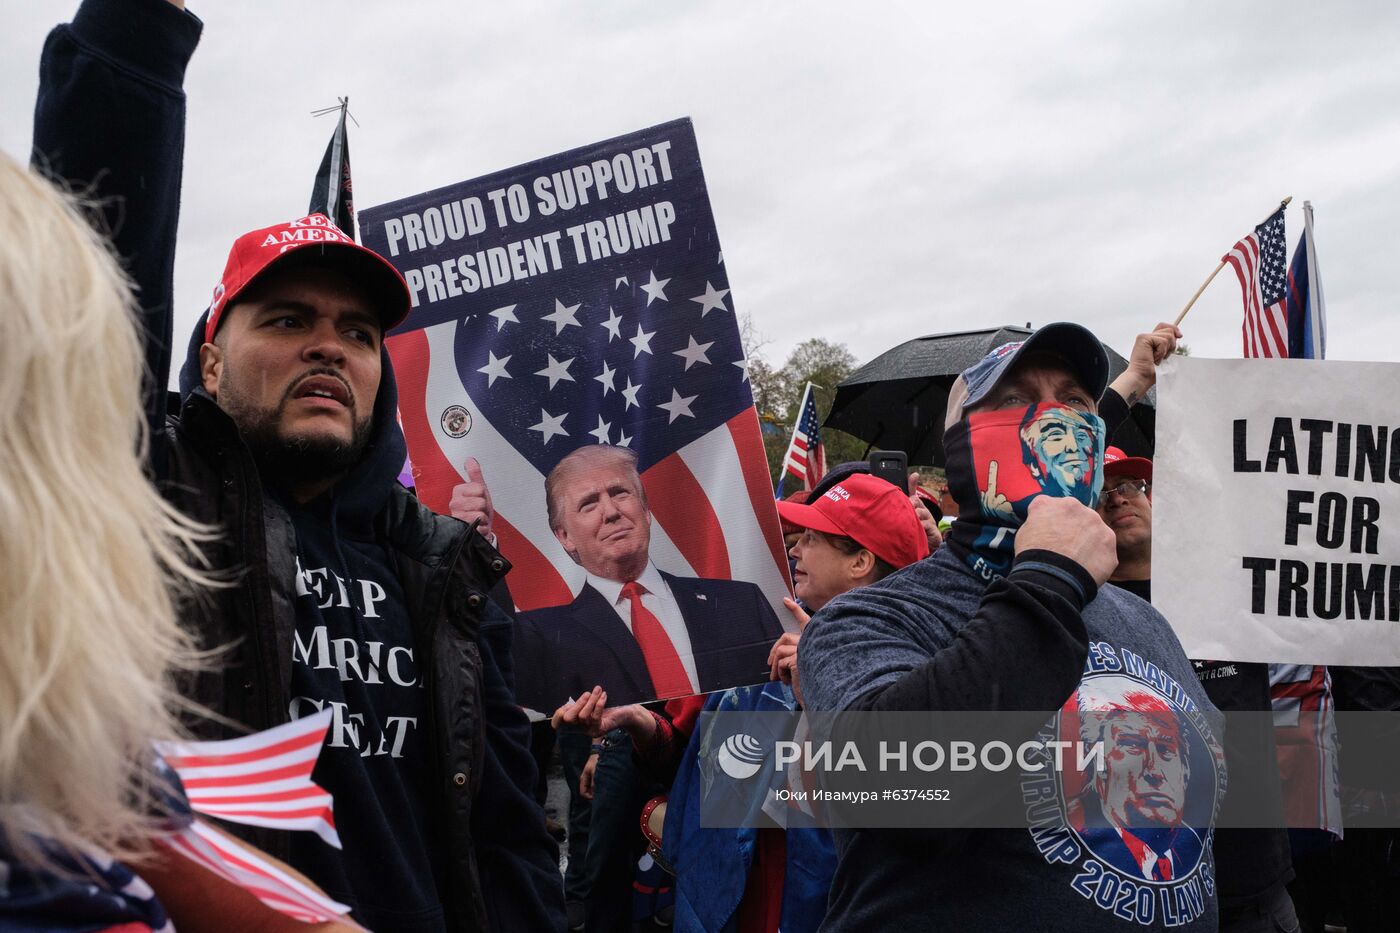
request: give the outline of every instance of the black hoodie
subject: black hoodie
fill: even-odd
[[[164,398],[171,344],[170,298],[184,131],[183,73],[200,35],[200,21],[163,0],[84,0],[72,23],[55,28],[45,46],[35,120],[35,162],[69,186],[89,194],[138,288],[147,354],[153,468],[171,499],[197,519],[218,522],[224,533],[210,548],[217,569],[239,573],[238,582],[186,609],[202,639],[236,640],[200,698],[255,727],[274,725],[317,704],[344,703],[336,734],[346,747],[327,747],[315,777],[334,792],[342,852],[303,832],[292,857],[376,930],[441,929],[440,902],[455,902],[454,929],[473,929],[481,912],[492,930],[562,930],[565,921],[556,849],[544,830],[542,811],[531,795],[536,773],[525,742],[529,727],[515,703],[509,675],[510,619],[481,597],[505,566],[493,549],[450,519],[432,516],[393,484],[405,456],[388,356],[375,411],[377,430],[363,462],[323,500],[290,509],[248,475],[230,422],[194,382],[197,366],[183,372],[184,418],[166,425]],[[413,607],[425,656],[409,660],[406,604]],[[436,730],[414,730],[407,720],[436,707]],[[241,830],[281,853],[287,835]],[[421,866],[429,859],[454,885],[443,891]],[[265,628],[286,616],[294,631],[287,640]],[[426,680],[435,691],[392,684]],[[292,554],[268,550],[284,540]]]
[[[354,907],[354,916],[370,929],[426,933],[446,930],[439,888],[446,859],[432,856],[430,737],[425,736],[427,700],[414,654],[414,635],[404,597],[388,555],[374,533],[374,524],[403,465],[407,449],[396,419],[396,387],[388,354],[381,350],[382,373],[374,408],[371,439],[360,462],[328,492],[302,505],[265,477],[265,489],[290,515],[296,539],[295,630],[292,644],[290,718],[333,709],[332,725],[313,778],[336,799],[335,823],[344,848],[339,851],[311,832],[291,835],[291,862],[335,898]],[[197,383],[205,320],[203,315],[193,331],[180,377],[182,398],[206,391]]]

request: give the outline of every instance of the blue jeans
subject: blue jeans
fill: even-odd
[[[578,778],[589,755],[590,739],[578,733],[561,732],[560,738],[565,777],[570,783],[571,804],[570,811],[569,863],[565,879],[566,898],[585,902],[587,933],[631,933],[633,885],[637,861],[646,846],[639,827],[640,812],[646,800],[646,787],[633,756],[631,740],[621,728],[610,734],[611,747],[600,754],[594,777],[594,797],[591,803],[578,796]]]

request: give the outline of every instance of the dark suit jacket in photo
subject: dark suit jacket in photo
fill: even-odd
[[[1114,827],[1110,823],[1100,806],[1095,806],[1092,802],[1084,808],[1087,817],[1085,828],[1079,829],[1079,834],[1095,856],[1133,878],[1151,880]],[[1169,847],[1174,865],[1174,880],[1188,877],[1200,861],[1203,849],[1200,836],[1190,827],[1180,825],[1174,833]]]
[[[522,705],[548,715],[567,700],[600,684],[607,692],[610,707],[657,699],[641,649],[618,613],[597,590],[586,584],[572,603],[519,613],[514,648],[517,698]],[[677,577],[661,572],[678,606],[690,637],[700,693],[768,680],[767,654],[783,630],[770,604],[755,584],[741,581]]]

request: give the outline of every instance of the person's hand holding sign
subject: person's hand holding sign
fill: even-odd
[[[556,730],[562,727],[569,727],[590,736],[600,736],[623,724],[628,707],[608,708],[606,691],[597,686],[558,708],[551,717],[551,726]]]
[[[810,616],[790,597],[785,597],[783,601],[785,606],[796,621],[799,633],[784,633],[774,644],[770,651],[768,662],[770,669],[770,679],[790,683],[800,704],[802,700],[797,663],[797,653],[801,632],[810,620]]]
[[[1014,513],[1013,507],[1005,495],[999,494],[996,490],[999,465],[997,461],[991,461],[988,468],[988,478],[987,489],[982,498],[983,509],[989,516],[1000,513],[1009,519],[1013,517]]]
[[[607,703],[607,692],[600,686],[596,686],[576,699],[561,705],[551,717],[551,726],[557,730],[565,726],[596,738],[619,728],[625,729],[638,743],[646,743],[655,731],[655,720],[645,708],[637,704],[608,708]]]
[[[479,462],[474,458],[467,458],[464,467],[469,481],[453,487],[449,507],[452,516],[469,524],[479,520],[478,531],[489,540],[494,540],[492,536],[492,523],[494,516],[491,498]]]

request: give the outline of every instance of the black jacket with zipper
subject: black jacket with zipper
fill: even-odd
[[[215,665],[191,684],[190,697],[223,719],[197,725],[201,737],[226,737],[288,721],[297,544],[290,516],[264,489],[256,467],[229,416],[187,376],[179,416],[167,416],[166,391],[171,355],[173,268],[184,144],[184,71],[201,34],[200,20],[162,0],[84,0],[71,23],[55,28],[44,46],[35,116],[34,164],[51,177],[87,197],[95,225],[108,234],[136,288],[147,359],[151,470],[169,500],[186,515],[217,527],[220,535],[205,548],[211,567],[229,577],[231,585],[201,594],[182,609],[184,618],[203,646],[224,648]],[[527,749],[528,725],[512,696],[509,619],[486,599],[509,565],[478,533],[457,520],[436,515],[391,481],[373,515],[372,534],[387,554],[405,594],[419,668],[430,697],[426,730],[432,739],[434,849],[446,855],[450,882],[440,893],[454,931],[563,929],[564,917],[556,848],[543,829],[543,813],[530,795],[536,773]],[[392,423],[395,391],[386,353],[371,457],[403,460],[402,435]],[[248,827],[229,827],[277,857],[287,854],[287,834]]]
[[[286,723],[290,699],[296,545],[291,519],[275,499],[264,493],[257,469],[230,418],[200,389],[187,396],[179,417],[167,421],[165,494],[184,514],[222,530],[205,552],[214,568],[240,568],[231,585],[202,595],[183,608],[183,618],[207,649],[228,646],[212,668],[198,676],[188,694],[195,702],[232,722],[201,721],[195,729],[203,738],[223,738]],[[374,535],[389,557],[406,598],[414,636],[414,650],[430,701],[425,731],[433,738],[436,799],[432,824],[441,831],[434,847],[449,854],[453,884],[440,893],[451,916],[473,918],[462,929],[490,929],[473,843],[473,800],[480,788],[484,755],[483,664],[477,640],[489,589],[509,568],[504,560],[475,530],[456,520],[437,516],[395,484],[375,520]],[[289,859],[287,833],[253,827],[227,827],[277,858]]]

